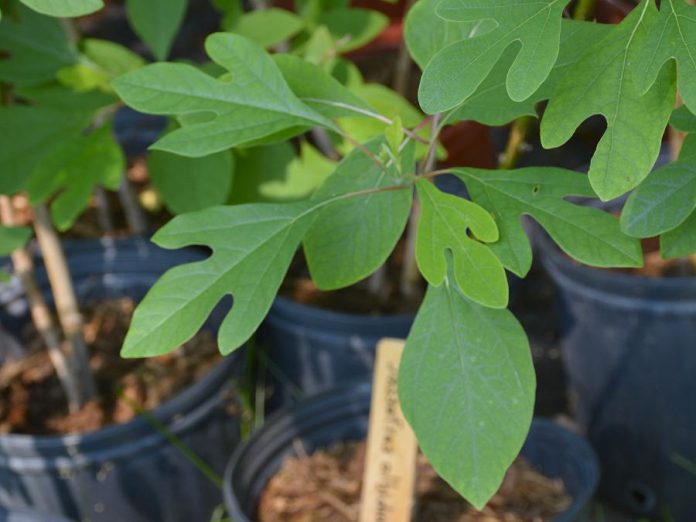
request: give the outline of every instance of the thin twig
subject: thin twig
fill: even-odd
[[[20,248],[11,254],[15,274],[22,284],[28,302],[33,323],[47,348],[50,359],[65,393],[70,411],[74,412],[79,410],[82,404],[79,391],[78,378],[73,374],[70,359],[64,351],[61,344],[60,335],[41,290],[35,278],[33,261],[26,249]],[[12,203],[9,197],[0,195],[0,214],[3,222],[8,226],[15,226],[16,222]],[[8,376],[3,374],[4,379]]]

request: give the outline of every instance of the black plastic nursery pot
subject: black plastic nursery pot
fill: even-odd
[[[207,521],[217,506],[222,502],[220,489],[172,441],[173,436],[221,476],[227,457],[240,441],[240,428],[232,380],[241,372],[241,358],[239,354],[224,359],[202,378],[148,414],[125,424],[111,426],[91,433],[61,436],[43,436],[11,435],[0,436],[0,504],[10,510],[31,507],[53,515],[95,522],[180,522]],[[68,260],[78,294],[83,303],[108,297],[130,297],[139,300],[166,269],[176,264],[201,259],[205,255],[196,251],[165,252],[141,239],[116,241],[109,249],[84,248],[70,256]],[[0,321],[12,333],[26,320],[26,303],[12,286],[4,288]],[[205,326],[213,329],[220,323],[218,317]],[[39,268],[39,282],[46,288],[46,281]]]
[[[60,516],[48,514],[31,510],[10,510],[0,506],[0,522],[71,522],[71,521]]]
[[[279,470],[285,457],[295,454],[294,445],[298,440],[309,453],[340,442],[362,440],[366,437],[369,418],[371,385],[365,382],[318,395],[291,409],[276,413],[257,431],[239,447],[228,464],[225,474],[224,493],[225,502],[230,518],[236,522],[253,522],[261,494],[267,483]],[[593,451],[582,438],[546,420],[535,420],[522,453],[536,467],[547,476],[562,478],[568,493],[574,500],[564,513],[555,518],[555,522],[582,521],[599,479],[599,468]]]
[[[266,408],[271,411],[283,406],[293,405],[307,397],[343,384],[369,379],[373,372],[376,343],[384,337],[405,338],[408,334],[415,316],[405,315],[370,316],[337,312],[306,305],[283,297],[277,297],[258,334],[267,367],[267,382],[270,391]]]
[[[590,268],[571,261],[544,234],[538,234],[544,265],[558,287],[562,337],[562,351],[577,417],[599,455],[603,471],[600,489],[607,499],[642,517],[667,516],[676,521],[693,521],[696,511],[696,376],[696,277],[654,279],[618,272]]]

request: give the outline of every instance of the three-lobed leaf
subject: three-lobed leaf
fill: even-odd
[[[525,276],[531,267],[532,253],[529,241],[521,223],[522,215],[528,215],[541,225],[566,254],[585,264],[601,267],[636,267],[642,265],[642,255],[639,242],[623,234],[620,229],[619,220],[610,214],[589,206],[571,203],[564,199],[570,196],[591,197],[593,193],[586,176],[580,173],[557,168],[537,167],[508,171],[504,170],[490,171],[475,169],[453,169],[454,173],[465,183],[473,201],[492,213],[500,231],[500,241],[489,246],[508,269],[521,277]]]
[[[199,157],[222,151],[237,146],[254,144],[263,139],[277,135],[283,139],[315,125],[335,128],[333,122],[304,104],[295,96],[272,59],[262,48],[245,38],[235,34],[215,33],[206,39],[206,50],[213,60],[230,71],[231,79],[216,79],[190,65],[170,63],[153,64],[119,77],[113,84],[120,97],[136,110],[147,113],[179,116],[182,127],[168,134],[155,143],[152,148],[176,153],[184,156]]]
[[[417,231],[416,258],[419,269],[428,283],[433,286],[440,286],[447,275],[448,260],[451,256],[452,269],[454,280],[464,294],[474,302],[494,308],[504,308],[508,303],[508,286],[504,267],[493,252],[485,243],[495,243],[499,238],[498,229],[492,215],[473,202],[448,194],[442,193],[428,180],[419,180],[416,185],[421,207]]]
[[[282,205],[274,204],[254,204],[212,208],[178,216],[157,232],[152,241],[163,247],[172,249],[195,245],[204,245],[212,248],[213,254],[206,260],[179,266],[169,270],[159,279],[136,309],[121,354],[126,357],[140,357],[160,355],[172,351],[196,334],[215,307],[225,296],[232,295],[233,306],[219,327],[218,342],[221,352],[227,354],[239,347],[254,333],[270,308],[295,252],[303,236],[313,219],[313,203],[300,202]]]
[[[439,287],[430,286],[409,335],[401,362],[399,381],[399,393],[404,414],[414,430],[423,453],[441,476],[457,491],[480,510],[498,489],[509,467],[517,456],[527,435],[532,418],[535,393],[535,376],[528,342],[521,326],[509,311],[486,308],[469,301],[459,290],[451,272]]]
[[[94,189],[99,185],[115,191],[120,184],[126,164],[122,150],[115,140],[108,124],[86,136],[77,134],[45,154],[38,163],[27,184],[27,188],[32,204],[42,202],[57,194],[50,204],[52,218],[57,228],[62,231],[67,230],[87,207]]]
[[[474,22],[491,19],[496,23],[496,28],[480,35],[450,44],[435,55],[425,68],[419,90],[419,101],[424,111],[431,114],[447,111],[459,105],[472,95],[488,75],[507,48],[516,43],[520,44],[519,51],[507,74],[506,87],[511,99],[521,102],[531,96],[547,78],[558,57],[562,14],[569,0],[475,0],[444,0],[438,5],[437,12],[444,19],[456,22]]]
[[[62,108],[18,106],[0,108],[0,136],[13,138],[0,140],[0,194],[12,194],[24,188],[26,183],[43,157],[80,133],[88,125],[93,113],[80,107],[67,110]]]
[[[586,51],[581,59],[560,81],[544,115],[541,126],[542,143],[547,149],[559,146],[567,141],[582,122],[592,115],[601,114],[606,118],[607,129],[599,143],[591,163],[589,174],[591,185],[602,200],[610,200],[623,194],[638,185],[650,172],[660,152],[662,137],[675,102],[675,72],[673,66],[663,68],[654,84],[645,94],[636,83],[634,78],[641,72],[636,65],[649,31],[650,19],[658,15],[652,0],[644,0],[624,21]]]
[[[696,6],[688,5],[685,0],[663,0],[660,5],[659,16],[652,18],[650,22],[649,33],[645,40],[642,52],[636,57],[635,80],[640,90],[645,92],[652,86],[666,62],[673,59],[678,63],[679,77],[679,92],[686,105],[696,112]]]

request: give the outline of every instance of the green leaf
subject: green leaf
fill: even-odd
[[[436,9],[441,0],[419,0],[407,14],[404,32],[405,41],[412,57],[422,70],[424,69],[433,56],[444,48],[453,43],[484,34],[496,28],[496,21],[489,19],[461,22],[454,22],[445,20],[436,14]]]
[[[641,52],[636,56],[635,80],[641,92],[645,92],[652,86],[665,63],[673,59],[677,62],[679,73],[679,92],[685,104],[696,112],[696,7],[688,5],[684,0],[663,0],[657,17],[653,18]]]
[[[340,43],[340,52],[345,53],[360,48],[372,41],[387,27],[389,20],[386,15],[372,10],[350,7],[352,8],[337,8],[321,13],[318,18],[318,24],[326,26],[334,39]]]
[[[106,40],[92,39],[84,39],[81,44],[83,54],[77,64],[61,69],[57,75],[59,81],[77,91],[82,92],[99,89],[107,93],[113,92],[110,84],[112,80],[121,75],[144,66],[145,62],[142,58],[125,47]]]
[[[28,227],[12,227],[0,226],[0,256],[6,256],[18,249],[24,247],[31,237],[32,235],[32,230]]]
[[[226,203],[232,186],[234,169],[233,156],[229,150],[198,158],[188,158],[162,151],[153,151],[148,158],[148,173],[155,188],[161,196],[168,209],[175,214],[191,212]]]
[[[165,248],[181,248],[193,245],[207,245],[214,251],[207,260],[178,266],[165,273],[151,289],[136,310],[122,350],[123,357],[140,357],[160,355],[172,351],[196,334],[216,305],[228,294],[234,299],[232,308],[222,323],[217,337],[221,353],[227,354],[239,347],[253,334],[270,308],[294,254],[305,232],[312,222],[314,203],[300,202],[285,205],[257,204],[210,208],[202,211],[178,216],[157,232],[152,241]]]
[[[190,65],[166,63],[153,64],[124,75],[113,82],[116,91],[128,105],[139,111],[152,114],[195,116],[195,120],[182,118],[183,126],[160,139],[152,148],[192,157],[200,157],[241,145],[247,145],[280,132],[319,125],[336,129],[332,122],[302,103],[291,91],[274,62],[265,51],[245,38],[234,34],[218,33],[208,37],[205,48],[212,59],[229,70],[232,76],[230,81],[215,79]]]
[[[118,99],[114,96],[97,90],[85,92],[77,92],[56,82],[30,87],[20,87],[15,90],[16,96],[25,102],[30,101],[34,106],[65,111],[76,111],[85,114],[85,118],[98,110],[117,103]]]
[[[78,17],[93,13],[101,9],[104,5],[103,0],[20,0],[26,5],[38,12],[47,15],[55,17]]]
[[[532,419],[535,394],[535,375],[529,346],[522,327],[508,310],[494,310],[476,304],[463,297],[450,274],[439,287],[430,286],[408,338],[401,362],[398,388],[404,415],[414,430],[423,453],[441,477],[478,509],[482,509],[499,487],[507,470],[517,456],[526,438]]]
[[[391,190],[369,194],[359,198],[348,198],[330,205],[322,211],[304,239],[304,251],[312,278],[318,287],[324,290],[343,288],[363,279],[379,268],[387,259],[400,239],[408,219],[412,203],[412,189],[404,186],[404,190]],[[325,200],[340,194],[396,186],[402,183],[395,168],[383,170],[361,150],[356,149],[343,160],[314,196],[315,200]],[[379,139],[367,145],[372,154],[378,152],[385,140]]]
[[[663,258],[686,257],[696,252],[696,212],[693,212],[681,225],[661,236],[661,254]]]
[[[324,70],[316,65],[293,55],[285,54],[274,55],[274,61],[282,73],[290,88],[299,99],[313,109],[328,118],[336,118],[361,115],[372,115],[376,113],[371,106]]]
[[[679,161],[661,168],[650,174],[642,184],[630,195],[622,212],[621,219],[622,230],[630,236],[641,238],[653,237],[673,229],[685,221],[696,208],[696,164],[690,161]]]
[[[237,170],[239,174],[235,179],[230,202],[235,204],[257,202],[290,202],[308,198],[324,181],[335,168],[335,163],[324,156],[306,142],[302,142],[299,157],[295,153],[294,148],[287,142],[237,151]]]
[[[416,258],[419,269],[429,284],[435,286],[441,285],[447,275],[448,257],[452,259],[454,281],[468,298],[479,304],[494,308],[505,308],[508,303],[508,285],[504,267],[488,246],[482,243],[493,243],[499,240],[498,229],[494,220],[488,212],[476,204],[462,198],[440,192],[429,180],[419,180],[416,186],[422,209],[418,225],[416,248]],[[470,231],[473,237],[468,236]]]
[[[696,132],[696,115],[690,112],[686,106],[681,106],[673,112],[669,122],[671,126],[680,131],[693,133]]]
[[[517,54],[517,48],[508,48],[488,76],[473,95],[447,117],[448,122],[472,120],[491,126],[503,125],[523,116],[537,116],[536,107],[538,103],[551,97],[556,86],[584,55],[585,50],[607,34],[613,26],[563,19],[562,24],[560,50],[558,59],[546,81],[531,97],[521,102],[514,101],[509,97],[506,86],[507,73]]]
[[[597,148],[590,167],[589,175],[592,186],[601,200],[609,200],[619,196],[638,185],[650,172],[660,152],[662,137],[674,105],[676,92],[674,67],[664,68],[650,90],[644,94],[633,79],[640,71],[635,64],[645,38],[649,19],[657,15],[656,10],[651,0],[645,0],[623,22],[588,50],[584,56],[559,84],[542,120],[541,131],[542,145],[547,148],[557,147],[566,142],[582,122],[594,114],[602,114],[607,122],[607,129]]]
[[[158,60],[166,60],[175,37],[184,19],[187,6],[187,0],[126,0],[126,11],[129,21],[135,32],[147,45]]]
[[[0,52],[10,56],[0,60],[0,80],[16,85],[36,85],[53,79],[59,69],[75,63],[77,59],[77,53],[69,41],[59,21],[53,18],[39,14],[21,5],[17,5],[17,16],[5,16],[0,24]]]
[[[473,201],[490,211],[494,216],[500,232],[500,241],[489,246],[506,267],[523,278],[531,268],[532,254],[528,239],[520,221],[523,215],[529,215],[543,227],[566,254],[585,264],[601,267],[640,267],[643,260],[639,241],[621,233],[618,219],[610,214],[589,206],[577,205],[564,200],[570,196],[592,196],[593,192],[584,174],[557,168],[534,167],[510,171],[490,171],[475,169],[456,169],[452,171],[466,184]]]
[[[688,256],[696,252],[696,211],[694,211],[683,223],[661,236],[661,253],[664,258],[683,257]],[[679,158],[679,162],[689,162],[692,166],[696,160],[696,134],[687,135],[687,137],[683,144]]]
[[[33,173],[42,157],[83,130],[90,121],[92,113],[79,110],[60,110],[51,108],[19,106],[0,108],[0,136],[12,136],[12,140],[6,139],[0,140],[0,194],[12,194],[24,188],[26,182]]]
[[[489,1],[444,0],[438,5],[437,14],[447,20],[458,22],[471,22],[493,19],[497,24],[495,29],[484,34],[451,44],[433,56],[424,71],[419,90],[420,105],[426,113],[433,114],[449,110],[461,104],[476,91],[509,46],[517,42],[521,43],[521,48],[507,75],[507,91],[513,100],[522,101],[531,96],[547,78],[558,56],[562,13],[569,0],[500,0],[493,3]]]
[[[244,14],[237,19],[227,30],[248,38],[264,48],[271,48],[291,38],[304,29],[304,20],[288,10],[276,8],[270,8]]]
[[[117,190],[126,166],[125,158],[120,146],[115,142],[110,125],[105,125],[87,136],[78,135],[58,146],[42,157],[28,183],[27,187],[32,205],[44,201],[60,190],[59,194],[51,201],[51,214],[57,228],[62,231],[69,229],[77,218],[87,207],[96,186],[100,185],[112,190]]]
[[[375,113],[381,115],[381,118],[367,118],[359,114],[353,116],[341,118],[338,123],[345,133],[353,137],[356,141],[363,143],[382,135],[389,125],[389,121],[400,117],[404,128],[414,128],[423,121],[423,114],[407,100],[396,92],[381,84],[364,84],[350,88],[353,93],[368,103]],[[418,157],[424,157],[427,151],[427,146],[423,144],[418,144],[416,149]],[[337,149],[345,154],[353,148],[352,144],[345,142]],[[418,135],[427,139],[429,135],[429,128],[422,128]]]

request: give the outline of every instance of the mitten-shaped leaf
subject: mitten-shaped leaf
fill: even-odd
[[[414,430],[424,454],[440,475],[457,491],[480,510],[499,488],[508,468],[517,456],[527,435],[532,418],[535,393],[535,377],[529,345],[522,327],[508,310],[495,310],[477,305],[462,295],[450,274],[439,287],[430,286],[408,338],[400,366],[399,393],[404,414]]]
[[[71,227],[77,217],[87,208],[91,196],[96,186],[101,185],[109,189],[116,190],[120,183],[126,164],[123,153],[119,145],[115,142],[110,125],[106,125],[87,136],[79,134],[47,153],[38,164],[27,185],[31,202],[35,203],[42,202],[61,190],[51,203],[51,214],[56,226],[60,230],[66,230]]]
[[[531,268],[532,254],[530,244],[521,222],[522,215],[529,215],[540,224],[567,255],[589,265],[603,267],[636,267],[642,265],[642,256],[639,242],[621,233],[618,219],[607,213],[592,207],[574,204],[564,200],[569,196],[592,196],[593,192],[584,174],[557,168],[536,167],[509,171],[490,171],[475,169],[456,169],[452,171],[465,182],[473,201],[490,211],[494,216],[500,232],[500,241],[489,245],[506,267],[523,278]]]
[[[5,256],[10,254],[15,250],[24,246],[30,238],[32,234],[31,228],[25,227],[12,227],[0,226],[0,255]]]
[[[187,0],[126,0],[126,11],[129,21],[135,32],[148,46],[158,60],[166,60],[174,39],[184,19],[187,6]]]
[[[671,230],[675,228],[686,220],[696,209],[696,163],[689,161],[679,161],[661,168],[650,174],[646,179],[629,197],[621,215],[621,224],[623,231],[632,236],[642,238],[652,237]]]
[[[320,67],[301,58],[290,54],[279,54],[274,56],[274,60],[294,94],[304,103],[328,118],[336,118],[363,115],[374,116],[374,110],[368,104]]]
[[[464,294],[476,303],[495,308],[505,308],[508,303],[508,285],[504,267],[496,256],[485,243],[493,243],[499,239],[498,229],[492,216],[484,209],[472,202],[452,195],[443,193],[427,180],[418,180],[417,190],[422,208],[417,231],[416,256],[418,266],[421,272],[430,285],[437,286],[441,285],[447,274],[447,261],[450,254],[452,260],[454,280]]]
[[[69,41],[61,25],[59,20],[37,13],[23,5],[17,5],[16,16],[5,16],[0,24],[0,54],[6,55],[0,61],[0,80],[16,85],[34,85],[53,80],[58,70],[77,62],[77,53]]]
[[[664,68],[651,88],[645,94],[634,78],[642,72],[635,64],[648,35],[649,20],[658,15],[652,0],[644,1],[617,27],[587,50],[583,58],[559,83],[546,111],[541,126],[542,144],[547,148],[560,146],[568,140],[583,121],[594,114],[603,114],[607,123],[607,129],[598,146],[591,163],[589,174],[591,185],[602,200],[609,200],[618,197],[639,184],[651,170],[659,154],[663,133],[675,103],[675,72],[673,66]]]
[[[412,189],[408,185],[399,190],[374,191],[358,198],[350,198],[335,202],[322,211],[304,238],[304,249],[312,278],[319,288],[327,290],[345,287],[367,277],[385,262],[401,236],[408,220],[412,202]],[[343,193],[365,191],[399,186],[402,182],[397,169],[381,167],[361,150],[356,149],[346,157],[315,194],[314,200],[324,200]],[[414,169],[413,147],[404,154],[404,165]],[[366,145],[372,153],[379,153],[384,140],[380,139]]]
[[[524,101],[518,102],[510,99],[506,86],[506,75],[517,54],[517,48],[508,48],[475,93],[449,115],[448,121],[473,120],[489,125],[504,125],[521,116],[537,116],[536,104],[551,97],[557,85],[566,74],[574,68],[586,50],[610,31],[612,26],[566,19],[561,23],[562,30],[559,56],[548,78],[535,93]]]
[[[640,53],[636,56],[635,81],[643,93],[652,86],[665,63],[672,59],[677,61],[679,73],[679,92],[686,105],[696,112],[696,6],[688,5],[685,0],[663,0],[660,5],[659,16],[652,18],[648,33]]]
[[[450,44],[481,35],[494,29],[497,25],[494,19],[487,19],[462,22],[455,22],[443,19],[435,12],[441,0],[419,0],[407,13],[404,31],[404,37],[409,51],[413,59],[420,68],[424,69],[433,56]]]
[[[162,151],[153,151],[148,158],[148,174],[154,186],[161,196],[165,204],[170,211],[176,214],[195,211],[227,203],[233,180],[233,156],[229,150],[198,158],[188,158]]]
[[[212,60],[230,70],[231,80],[216,79],[190,65],[169,63],[153,64],[119,77],[113,84],[117,92],[127,104],[139,111],[152,114],[177,115],[185,119],[183,127],[171,132],[154,144],[153,148],[193,157],[198,157],[222,151],[235,146],[253,143],[262,138],[299,127],[303,129],[317,125],[335,128],[332,122],[303,103],[295,96],[272,59],[261,47],[238,35],[217,33],[206,39],[206,49]]]
[[[304,234],[312,221],[314,203],[303,202],[284,205],[256,204],[212,208],[179,216],[166,225],[153,237],[153,241],[165,248],[180,248],[192,245],[207,245],[214,252],[207,260],[175,267],[164,274],[152,288],[137,308],[121,354],[126,357],[154,356],[172,351],[196,334],[214,308],[225,295],[233,296],[232,308],[220,327],[218,340],[221,353],[229,353],[243,344],[255,331],[269,310],[292,258]]]
[[[453,43],[435,55],[425,69],[419,92],[419,100],[423,110],[431,114],[452,109],[464,101],[475,92],[508,47],[517,42],[521,45],[518,55],[508,71],[506,84],[508,93],[513,100],[522,101],[531,96],[547,78],[558,56],[562,13],[569,0],[474,0],[442,0],[436,12],[445,19],[457,22],[471,22],[493,19],[497,28],[482,35]]]
[[[26,5],[43,14],[58,17],[74,17],[83,16],[100,10],[104,5],[103,0],[20,0]],[[147,3],[145,0],[142,3]]]

